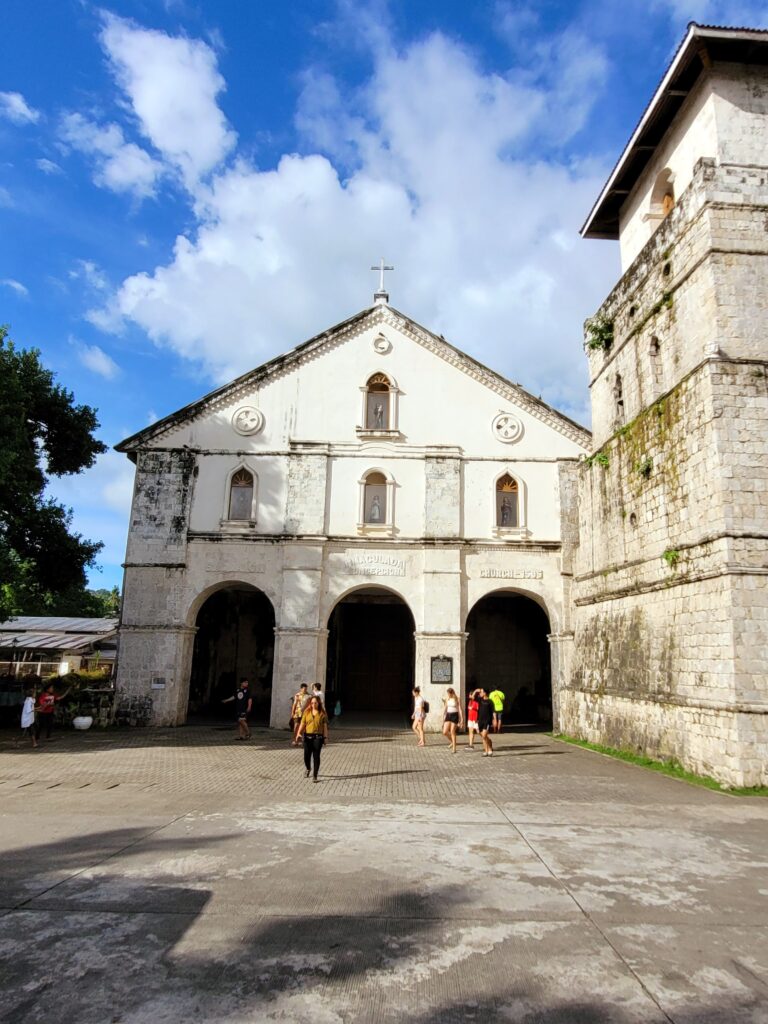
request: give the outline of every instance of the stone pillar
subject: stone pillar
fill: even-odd
[[[421,688],[422,696],[430,703],[430,711],[426,724],[427,731],[439,731],[442,727],[442,702],[447,686],[451,685],[458,694],[463,708],[466,700],[464,675],[465,669],[465,647],[468,634],[461,632],[415,632],[415,684]],[[431,683],[431,670],[432,658],[441,656],[451,658],[453,665],[453,678],[451,683]]]
[[[567,687],[570,676],[571,659],[573,650],[574,632],[551,633],[547,638],[550,644],[553,727],[553,732],[557,733],[565,731],[561,715],[561,691]]]
[[[184,724],[187,712],[192,654],[196,628],[179,625],[122,625],[120,632],[118,657],[119,663],[118,687],[130,695],[151,696],[153,701],[152,724],[156,726],[172,726]]]
[[[274,728],[285,728],[288,721],[291,699],[301,683],[323,682],[325,673],[325,653],[327,645],[327,630],[318,623],[323,566],[323,549],[321,544],[297,542],[285,545],[283,553],[283,581],[280,620],[276,625],[270,726]]]
[[[429,701],[431,710],[426,723],[427,731],[438,731],[441,727],[442,698],[448,685],[453,686],[463,703],[465,697],[464,684],[466,634],[462,630],[462,565],[461,550],[451,547],[427,548],[424,553],[424,569],[423,622],[415,634],[415,684],[421,687],[422,696]],[[453,663],[453,678],[451,683],[432,684],[431,679],[431,659],[442,655],[451,658]]]
[[[279,626],[274,629],[275,639],[270,727],[280,729],[287,727],[293,696],[301,683],[307,683],[310,690],[314,681],[323,684],[325,672],[325,659],[328,631],[322,628],[287,627]]]

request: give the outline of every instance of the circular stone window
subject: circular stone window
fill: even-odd
[[[265,422],[263,414],[256,408],[252,406],[245,406],[238,409],[234,414],[232,418],[232,425],[236,432],[242,435],[254,435],[260,432],[263,428]]]
[[[388,354],[392,348],[391,342],[382,334],[380,334],[373,340],[373,347],[376,352],[380,354]]]
[[[495,437],[500,441],[504,443],[513,443],[521,438],[523,431],[523,426],[521,422],[515,415],[508,413],[502,413],[494,418],[492,425],[492,430]]]

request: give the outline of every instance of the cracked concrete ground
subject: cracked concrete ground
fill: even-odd
[[[420,751],[408,732],[335,730],[323,758],[320,786],[305,781],[301,757],[282,734],[256,730],[251,744],[235,743],[231,729],[192,727],[174,730],[64,734],[37,752],[0,737],[0,1021],[144,1024],[275,1021],[321,1024],[410,1021],[439,1024],[453,1021],[636,1024],[768,1024],[768,801],[710,792],[532,734],[504,734],[492,759],[462,748],[453,756],[439,738]]]

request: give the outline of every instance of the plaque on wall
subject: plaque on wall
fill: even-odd
[[[431,683],[436,684],[452,684],[452,676],[453,658],[442,656],[431,657]]]

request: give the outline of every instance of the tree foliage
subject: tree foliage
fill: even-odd
[[[75,404],[73,394],[55,382],[54,375],[42,365],[38,350],[17,350],[7,336],[7,328],[0,327],[0,620],[26,611],[22,604],[39,603],[85,587],[85,568],[92,564],[102,544],[84,539],[80,534],[71,532],[71,512],[44,494],[49,476],[71,475],[90,467],[106,447],[92,435],[98,426],[94,408]]]

